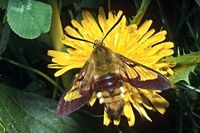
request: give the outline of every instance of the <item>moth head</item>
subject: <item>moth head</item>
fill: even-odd
[[[102,41],[98,40],[95,40],[93,48],[94,48],[92,53],[94,53],[92,54],[96,57],[101,57],[108,56],[110,54],[111,50],[107,47],[105,45]]]
[[[101,46],[105,46],[105,44],[100,40],[95,40],[93,44],[94,44],[93,48],[95,49],[96,47]]]

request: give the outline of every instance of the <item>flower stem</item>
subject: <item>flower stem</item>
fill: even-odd
[[[152,0],[143,0],[138,11],[137,12],[137,13],[133,19],[132,21],[131,19],[131,24],[134,24],[139,25],[139,24],[143,17],[151,1]]]
[[[108,0],[108,12],[111,11],[111,0]]]
[[[57,0],[48,0],[52,7],[53,12],[52,17],[52,22],[50,32],[50,34],[52,42],[53,48],[58,51],[62,51],[63,45],[64,44],[60,41],[60,37],[62,37],[64,35],[63,30],[61,23],[59,9],[58,10]],[[61,76],[61,78],[63,82],[64,87],[66,87],[70,84],[69,83],[66,79],[69,79],[70,75],[69,76],[65,74]],[[63,92],[62,90],[61,92]],[[55,91],[56,93],[56,90]]]
[[[59,9],[58,10],[57,0],[48,0],[52,7],[53,12],[52,17],[52,21],[50,30],[50,34],[52,42],[52,45],[55,50],[61,51],[63,45],[61,41],[60,42],[60,37],[63,36],[63,32],[61,23]]]

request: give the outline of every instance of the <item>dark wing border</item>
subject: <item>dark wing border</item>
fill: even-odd
[[[86,61],[86,62],[80,71],[78,75],[74,80],[71,85],[70,85],[68,90],[63,94],[58,104],[57,110],[57,114],[60,115],[67,115],[77,110],[86,104],[91,97],[93,92],[92,88],[90,86],[91,81],[93,80],[92,77],[93,77],[91,71],[92,67],[90,59]],[[75,99],[70,101],[65,101],[64,96],[65,98],[66,94],[72,91],[76,91],[80,92],[80,90],[85,88],[88,87],[89,87],[88,90],[84,90],[84,93],[81,94],[81,97]],[[73,86],[77,83],[75,82],[80,82],[80,86],[77,87],[72,90]]]
[[[167,79],[167,78],[158,72],[146,66],[131,60],[132,59],[129,59],[120,54],[116,53],[115,54],[116,56],[119,60],[119,66],[120,70],[122,70],[126,75],[126,77],[123,77],[123,79],[124,81],[129,83],[133,86],[137,88],[147,89],[152,90],[165,90],[170,88],[171,86],[170,82]],[[157,74],[157,78],[153,79],[151,79],[143,81],[140,80],[140,73],[133,67],[138,66],[139,66],[143,68],[156,74]],[[134,78],[129,78],[127,73],[125,67],[128,67],[137,73],[137,76]]]

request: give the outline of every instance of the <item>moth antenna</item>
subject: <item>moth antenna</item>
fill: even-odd
[[[101,42],[103,42],[107,36],[114,28],[122,19],[123,15],[121,15],[117,22],[114,24],[106,34],[102,40]]]
[[[90,43],[94,44],[95,43],[84,39],[79,38],[69,35],[66,31],[66,34],[65,35],[70,38],[73,39],[81,41]]]

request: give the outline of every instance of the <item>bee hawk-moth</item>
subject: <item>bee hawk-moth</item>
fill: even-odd
[[[114,116],[118,116],[122,114],[124,107],[124,103],[123,99],[125,95],[125,90],[123,87],[123,82],[129,83],[132,86],[136,88],[140,88],[152,90],[164,90],[170,88],[170,84],[168,80],[162,75],[158,72],[148,67],[137,62],[131,60],[120,54],[113,51],[102,42],[112,29],[116,26],[120,19],[119,19],[111,29],[107,33],[102,41],[96,40],[94,43],[67,35],[67,36],[78,40],[87,42],[89,43],[93,43],[94,47],[89,59],[85,63],[78,75],[74,80],[67,91],[63,95],[60,100],[58,105],[57,112],[60,115],[69,114],[77,110],[86,104],[91,97],[94,92],[96,92],[100,104],[104,104],[105,110],[109,115]]]

